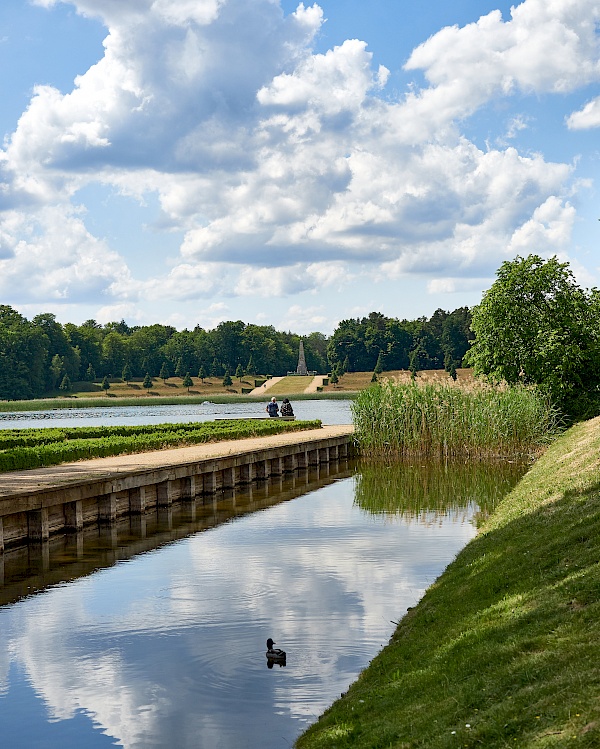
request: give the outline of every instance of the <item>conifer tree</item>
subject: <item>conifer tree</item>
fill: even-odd
[[[147,389],[149,395],[149,390],[153,387],[153,383],[149,373],[146,373],[146,374],[143,381],[143,386],[146,390]]]
[[[71,383],[70,379],[66,373],[63,378],[59,387],[60,391],[67,392],[71,390]]]
[[[101,386],[101,388],[105,391],[106,395],[108,395],[108,391],[111,387],[108,376],[105,376],[102,381]]]
[[[199,370],[198,375],[198,376],[201,380],[202,384],[203,383],[207,376],[206,371],[204,366],[202,365]]]
[[[223,386],[228,387],[229,387],[233,384],[232,381],[231,377],[229,373],[229,370],[226,370],[223,381]]]
[[[166,380],[170,378],[170,373],[168,365],[166,361],[164,361],[161,367],[160,374],[159,372],[159,376],[163,381],[163,383],[166,383]],[[146,387],[145,384],[144,387]]]
[[[122,377],[123,381],[128,385],[132,378],[132,373],[131,366],[127,363],[126,363],[123,369],[122,373]]]
[[[188,394],[190,389],[193,385],[193,381],[191,377],[189,372],[187,372],[183,380],[182,386],[187,388]]]

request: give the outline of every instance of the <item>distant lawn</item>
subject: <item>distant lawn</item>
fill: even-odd
[[[168,405],[209,401],[220,403],[250,401],[264,401],[267,397],[291,395],[295,398],[347,398],[371,385],[372,371],[344,374],[337,385],[326,385],[321,392],[309,394],[303,392],[312,382],[312,377],[287,377],[260,395],[251,397],[241,392],[254,388],[255,376],[244,376],[241,381],[233,377],[231,386],[225,388],[221,378],[205,378],[203,384],[198,377],[192,377],[193,384],[189,389],[183,386],[183,378],[171,377],[164,382],[159,378],[153,378],[153,387],[148,391],[143,387],[142,380],[137,377],[127,384],[118,378],[110,381],[111,386],[107,393],[101,389],[100,382],[75,382],[70,393],[58,391],[40,399],[17,401],[0,401],[0,412],[43,410],[58,408],[77,408],[136,405]],[[449,376],[444,370],[428,370],[417,373],[417,382],[447,381]],[[410,372],[402,370],[381,373],[379,380],[389,378],[407,382],[410,378]],[[458,369],[458,382],[467,385],[475,380],[470,369]]]
[[[306,388],[311,384],[314,378],[311,376],[287,376],[268,389],[265,393],[265,397],[269,396],[269,397],[281,395],[290,395],[303,393]]]
[[[329,384],[323,388],[323,393],[344,391],[355,392],[367,388],[371,383],[373,372],[348,372],[341,377],[336,385]],[[444,370],[424,370],[417,373],[416,381],[421,382],[434,383],[445,382],[451,379],[448,373]],[[388,379],[400,382],[409,382],[412,374],[407,370],[392,370],[381,373],[377,378],[381,381]],[[462,384],[469,385],[474,381],[472,369],[457,369],[457,381]]]

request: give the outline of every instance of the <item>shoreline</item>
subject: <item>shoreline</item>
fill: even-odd
[[[402,616],[390,641],[345,693],[296,742],[297,749],[336,749],[382,747],[444,749],[448,747],[527,748],[600,745],[600,673],[596,665],[600,654],[600,487],[600,418],[577,424],[556,440],[494,511],[477,535],[429,588],[419,603]]]
[[[45,411],[63,409],[107,408],[116,407],[170,405],[200,405],[204,403],[212,403],[216,404],[265,402],[267,396],[231,395],[220,395],[216,394],[209,396],[143,396],[120,398],[98,396],[94,398],[82,397],[32,400],[24,401],[0,401],[0,414],[4,413]],[[294,401],[301,400],[351,400],[355,398],[358,391],[341,391],[333,393],[290,393],[289,395]]]

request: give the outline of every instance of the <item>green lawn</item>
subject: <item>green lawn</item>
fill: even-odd
[[[600,459],[600,419],[576,425],[555,442],[500,505],[479,534],[435,582],[418,605],[403,617],[390,643],[342,698],[297,742],[298,749],[362,747],[409,749],[416,747],[435,749],[465,747],[505,748],[600,747]]]
[[[292,395],[302,393],[310,384],[315,379],[311,376],[288,376],[276,383],[265,392],[265,397]]]

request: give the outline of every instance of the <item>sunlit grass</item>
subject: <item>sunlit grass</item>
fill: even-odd
[[[383,382],[359,393],[352,405],[352,410],[356,439],[364,455],[382,455],[463,456],[478,457],[522,455],[535,451],[556,433],[557,413],[548,400],[535,390],[524,388],[505,388],[475,387],[466,389],[448,384]]]
[[[497,749],[513,746],[526,749],[600,746],[600,559],[600,419],[577,425],[556,440],[488,519],[479,535],[457,557],[414,608],[403,617],[391,641],[343,697],[297,742],[298,749],[349,749],[381,747],[443,749],[458,747]]]

